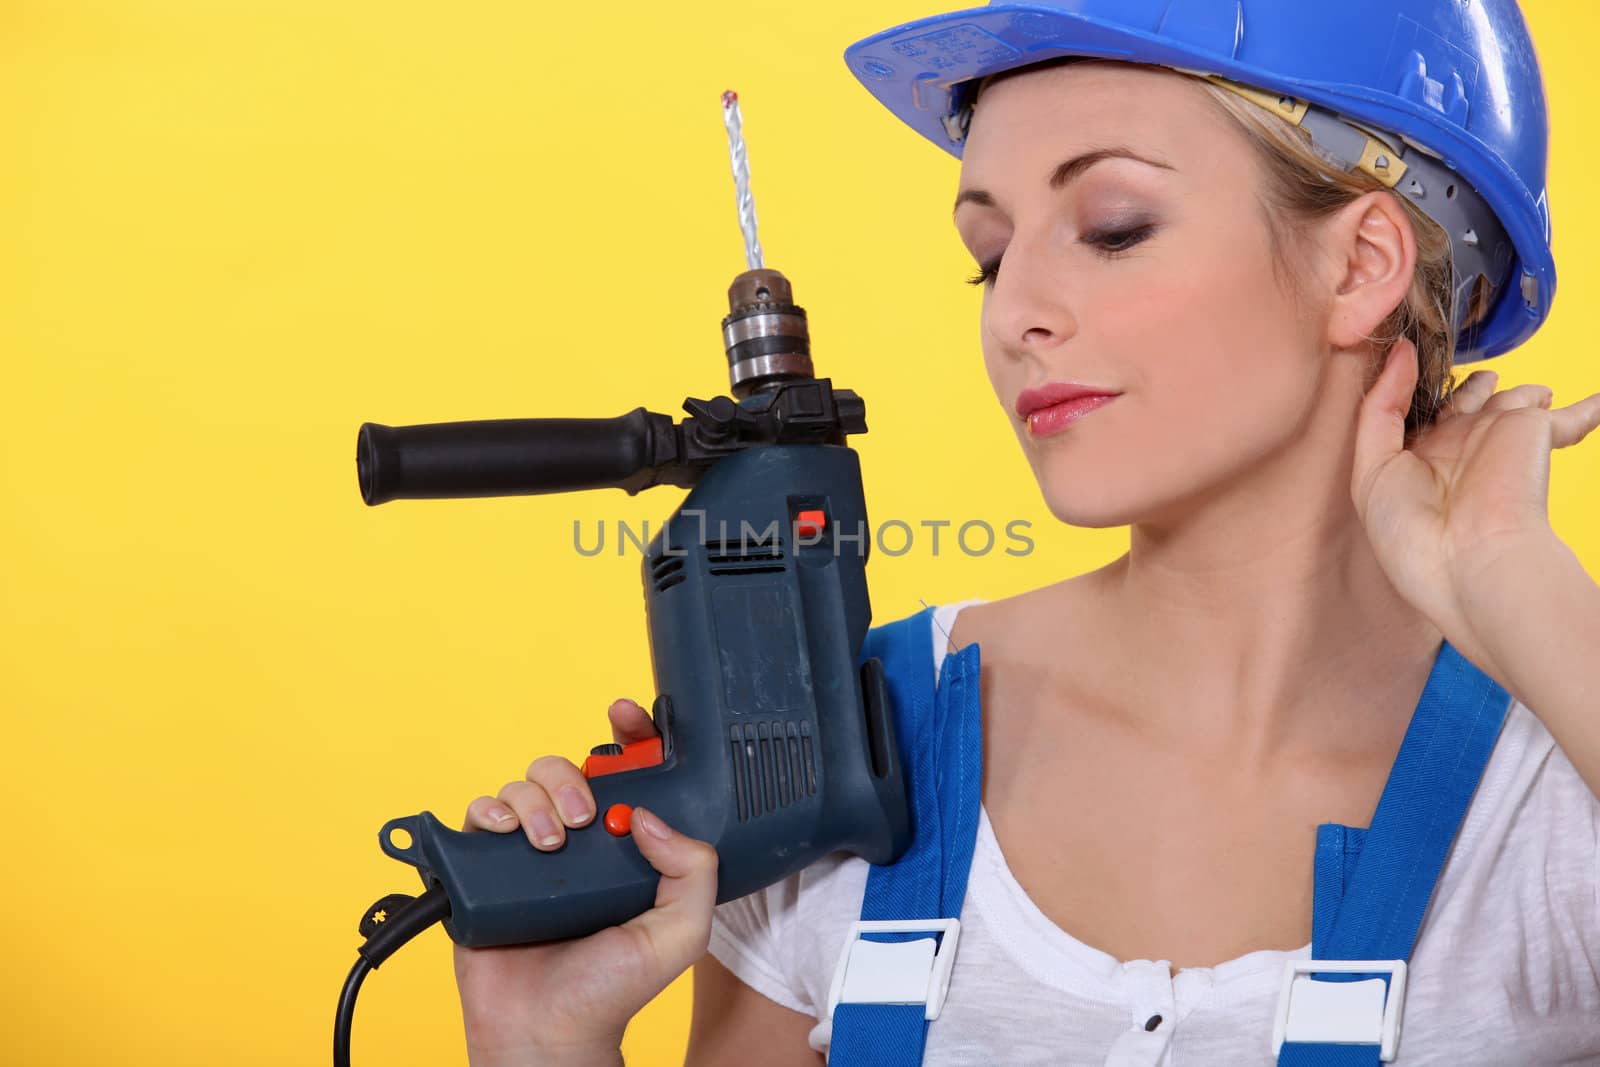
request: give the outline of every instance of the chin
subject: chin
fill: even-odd
[[[1034,473],[1045,502],[1053,517],[1075,527],[1099,529],[1165,520],[1188,509],[1217,488],[1228,472],[1209,467],[1205,456],[1185,455],[1171,449],[1154,456],[1123,450],[1095,455],[1032,455]]]
[[[1153,421],[1139,432],[1104,432],[1121,429],[1106,419],[1094,425],[1095,414],[1068,429],[1060,440],[1024,441],[1024,449],[1045,502],[1053,517],[1072,526],[1097,529],[1146,523],[1169,524],[1221,492],[1237,488],[1241,481],[1261,474],[1261,467],[1296,461],[1294,444],[1305,435],[1305,418],[1296,422],[1293,405],[1279,405],[1280,417],[1241,425],[1184,421],[1181,413]]]
[[[1047,479],[1039,484],[1046,504],[1055,519],[1072,526],[1097,529],[1129,525],[1148,512],[1152,502],[1142,494],[1130,493],[1125,484],[1114,484],[1108,479]]]
[[[1018,429],[1019,439],[1048,510],[1059,521],[1076,527],[1100,529],[1131,524],[1156,503],[1149,490],[1152,479],[1137,457],[1115,447],[1108,441],[1069,440],[1079,428],[1070,427],[1060,439],[1033,440],[1024,429]]]

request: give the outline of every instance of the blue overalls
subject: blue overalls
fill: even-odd
[[[1509,694],[1443,641],[1369,828],[1321,824],[1314,859],[1314,906],[1311,960],[1288,960],[1273,1035],[1262,1034],[1264,1051],[1270,1040],[1281,1067],[1373,1067],[1396,1057],[1407,966],[1428,901],[1510,706]],[[931,608],[869,630],[860,659],[879,657],[885,669],[913,806],[914,841],[899,862],[870,869],[860,915],[841,956],[831,990],[832,1035],[829,1062],[836,1067],[912,1067],[921,1063],[929,1024],[941,1010],[959,939],[959,921],[978,826],[982,759],[979,696],[979,647],[974,643],[946,655],[935,686]]]

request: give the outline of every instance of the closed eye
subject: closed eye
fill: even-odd
[[[1107,259],[1113,259],[1125,253],[1151,236],[1157,228],[1154,224],[1146,224],[1132,229],[1088,234],[1083,238],[1083,242],[1097,249],[1096,254]],[[966,279],[968,284],[976,286],[992,283],[997,276],[1001,260],[997,259],[988,264],[980,264],[978,272]]]

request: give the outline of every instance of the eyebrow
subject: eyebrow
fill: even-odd
[[[1108,146],[1090,150],[1059,164],[1051,174],[1048,183],[1052,190],[1063,189],[1090,168],[1106,159],[1119,158],[1130,159],[1150,166],[1173,171],[1177,169],[1170,164],[1141,155],[1124,146]],[[981,189],[972,188],[959,191],[953,207],[953,214],[964,203],[975,203],[981,206],[996,207],[996,202],[990,193]]]

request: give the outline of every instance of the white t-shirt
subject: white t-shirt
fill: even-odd
[[[1518,701],[1512,707],[1421,926],[1406,989],[1398,1063],[1400,1067],[1600,1063],[1600,805],[1535,716]],[[1169,961],[1122,961],[1074,939],[1044,915],[1012,876],[984,810],[980,819],[948,1001],[928,1032],[924,1065],[1086,1065],[1101,1067],[1274,1064],[1270,1034],[1286,958],[1309,958],[1309,944],[1292,951],[1262,950],[1210,967],[1170,972]],[[858,918],[869,864],[838,852],[767,889],[717,907],[709,951],[744,982],[776,1003],[818,1019],[808,1043],[820,1053],[828,1049],[827,996],[848,925]],[[974,600],[937,608],[932,633],[936,678],[956,612]],[[1153,1032],[1144,1027],[1157,1014],[1163,1019]]]

